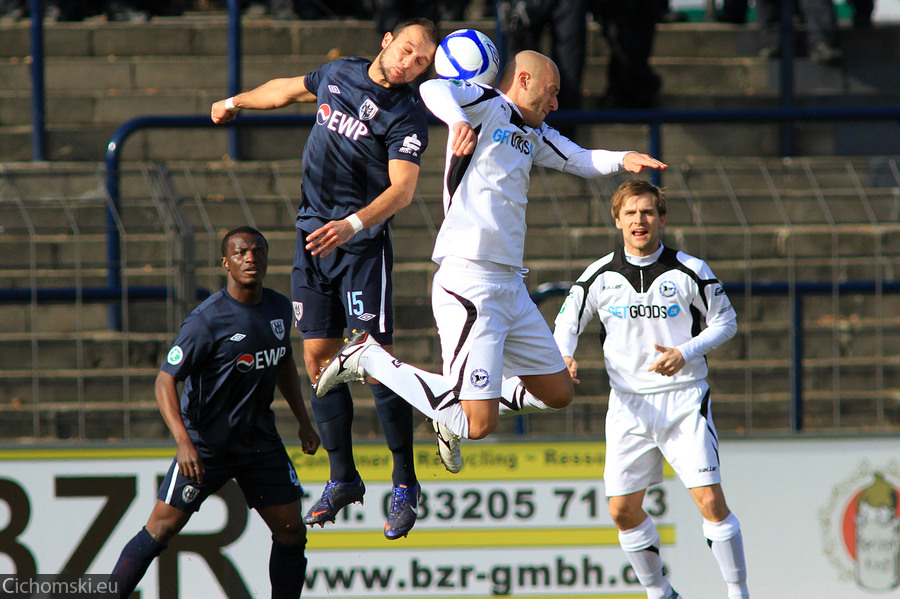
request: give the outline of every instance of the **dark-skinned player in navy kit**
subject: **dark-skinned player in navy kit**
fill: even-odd
[[[185,320],[156,379],[156,398],[162,415],[177,444],[176,456],[159,490],[157,501],[144,528],[125,546],[113,571],[119,578],[120,597],[129,597],[152,561],[181,530],[207,497],[233,478],[239,483],[249,507],[255,508],[273,533],[269,567],[273,599],[296,599],[301,595],[306,571],[306,529],[302,521],[301,488],[296,472],[278,433],[271,405],[277,386],[299,423],[298,435],[303,453],[314,454],[320,442],[303,403],[299,378],[290,343],[291,302],[283,295],[262,286],[267,270],[268,245],[262,234],[250,227],[240,227],[227,233],[222,240],[222,264],[227,273],[226,287],[202,302]],[[179,400],[176,383],[185,383]]]
[[[393,330],[391,271],[393,256],[388,224],[394,214],[411,203],[418,178],[420,155],[427,145],[427,116],[415,90],[409,86],[432,62],[438,41],[435,25],[424,18],[404,21],[382,38],[381,51],[372,62],[362,58],[347,58],[328,63],[304,76],[277,79],[212,105],[211,118],[216,123],[230,122],[241,109],[270,110],[301,102],[317,102],[317,118],[304,149],[302,194],[297,219],[297,241],[292,277],[294,323],[302,333],[306,371],[313,381],[342,344],[345,330],[364,330],[390,349]],[[328,396],[311,400],[322,443],[329,456],[330,476],[322,496],[303,519],[308,525],[330,523],[347,504],[363,501],[365,487],[354,462],[351,431],[354,405],[346,383],[331,390]],[[406,536],[415,523],[420,489],[414,469],[412,411],[409,405],[385,386],[370,378],[375,404],[393,460],[393,492],[383,534],[390,540]]]

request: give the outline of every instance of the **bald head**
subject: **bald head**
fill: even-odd
[[[560,85],[559,71],[555,63],[548,57],[535,51],[525,50],[517,54],[504,70],[498,88],[510,98],[522,112],[526,124],[532,127],[539,127],[548,113],[558,108],[557,96]]]

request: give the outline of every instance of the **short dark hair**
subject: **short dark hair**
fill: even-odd
[[[257,236],[263,240],[263,241],[268,252],[268,242],[261,232],[255,228],[247,225],[243,225],[233,229],[226,233],[221,242],[221,253],[223,257],[227,257],[228,245],[231,238],[240,234],[248,234]]]
[[[653,197],[655,205],[660,216],[666,215],[667,211],[665,196],[663,190],[655,185],[643,180],[630,180],[621,184],[614,193],[611,199],[611,213],[613,218],[617,219],[623,204],[630,197],[648,194]]]
[[[401,21],[396,25],[391,33],[393,37],[397,37],[403,30],[411,26],[419,26],[425,29],[426,37],[437,47],[440,42],[440,35],[437,25],[429,19],[422,17],[414,17]]]

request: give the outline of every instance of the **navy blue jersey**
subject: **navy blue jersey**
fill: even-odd
[[[303,178],[301,202],[297,218],[297,228],[310,233],[328,222],[342,219],[366,206],[389,186],[388,161],[395,159],[407,160],[419,164],[421,155],[428,143],[427,115],[417,93],[407,85],[387,89],[371,80],[367,71],[372,61],[360,58],[347,58],[326,64],[305,76],[305,87],[317,97],[318,106],[316,124],[312,129],[303,153]],[[380,237],[390,218],[380,224],[362,230],[341,247],[356,254]]]
[[[280,446],[280,441],[271,407],[277,382],[279,363],[292,353],[289,336],[291,308],[288,298],[270,289],[264,289],[262,303],[255,305],[242,304],[234,299],[224,289],[207,298],[186,318],[161,370],[184,382],[181,400],[181,416],[193,443],[204,459],[225,459],[228,455],[253,453]]]

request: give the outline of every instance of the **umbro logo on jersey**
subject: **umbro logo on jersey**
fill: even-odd
[[[340,89],[336,85],[330,84],[329,86],[328,84],[328,89],[331,93],[336,95],[340,95],[341,93]]]
[[[237,333],[235,334],[229,338],[229,341],[238,342],[246,338],[246,335],[242,333]]]
[[[367,98],[363,104],[359,108],[358,116],[361,121],[368,121],[375,117],[379,111],[379,107],[374,102],[371,98]]]
[[[357,141],[360,137],[368,135],[369,131],[368,127],[359,120],[338,110],[334,110],[328,104],[324,103],[318,107],[316,117],[317,123],[326,127],[331,131],[335,132],[355,141]]]
[[[369,313],[364,313],[356,317],[360,320],[364,322],[368,322],[376,317],[376,315]]]

